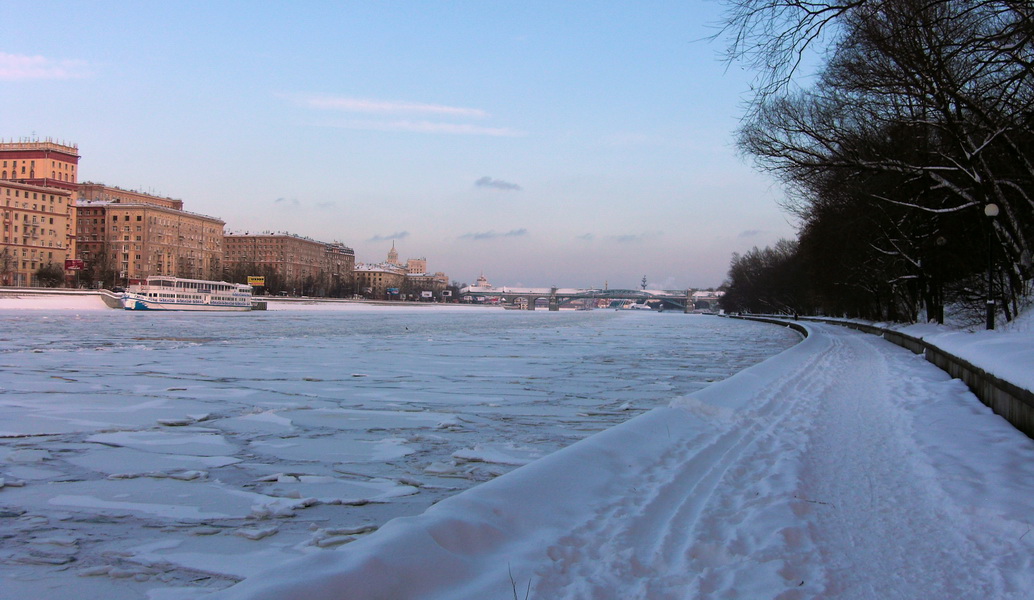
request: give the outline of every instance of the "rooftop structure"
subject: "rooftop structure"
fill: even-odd
[[[23,139],[16,141],[0,141],[0,180],[16,181],[37,186],[58,188],[72,192],[76,191],[77,172],[79,159],[78,145],[62,143],[46,138],[43,142],[36,139]]]

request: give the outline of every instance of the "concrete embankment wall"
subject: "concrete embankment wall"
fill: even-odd
[[[921,339],[900,332],[862,323],[814,317],[801,317],[802,320],[822,322],[850,328],[879,336],[916,354],[923,354],[926,359],[955,378],[961,379],[981,401],[1029,437],[1034,438],[1034,393],[990,373]],[[806,328],[793,321],[782,318],[759,316],[736,316],[732,318],[742,318],[792,327],[807,336]]]

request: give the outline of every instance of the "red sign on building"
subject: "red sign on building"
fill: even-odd
[[[84,267],[84,261],[80,259],[65,259],[65,270],[82,270]]]

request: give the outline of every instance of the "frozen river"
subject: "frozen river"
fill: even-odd
[[[798,334],[770,325],[684,314],[603,311],[523,312],[473,308],[356,308],[309,306],[243,314],[154,314],[107,310],[0,310],[0,594],[0,598],[94,597],[165,600],[191,598],[216,590],[289,557],[333,548],[375,529],[393,517],[420,513],[437,501],[728,376],[798,342]]]

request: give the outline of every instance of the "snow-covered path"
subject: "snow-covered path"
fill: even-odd
[[[809,324],[812,335],[799,345],[733,377],[442,502],[420,516],[395,520],[374,534],[332,553],[323,553],[252,578],[215,596],[240,599],[509,598],[552,598],[852,598],[882,600],[898,598],[1030,598],[1034,574],[1034,443],[984,407],[964,386],[918,357],[876,337],[826,325]]]

